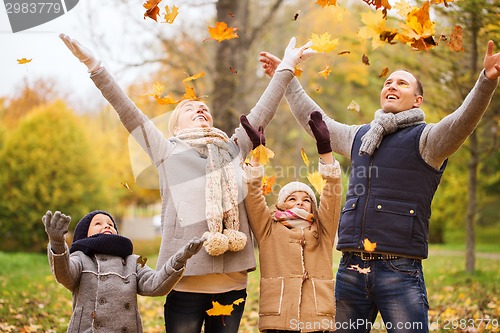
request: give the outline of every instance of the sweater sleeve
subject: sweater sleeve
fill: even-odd
[[[332,150],[350,159],[352,146],[357,130],[361,127],[358,125],[348,125],[340,123],[329,117],[324,112],[304,90],[297,78],[294,78],[289,84],[285,94],[285,97],[290,108],[294,116],[299,123],[306,131],[309,135],[313,136],[308,123],[310,115],[313,111],[319,111],[323,114],[323,118],[329,130]]]
[[[79,256],[75,254],[71,255],[70,256],[68,247],[65,243],[65,250],[62,254],[57,254],[53,253],[49,243],[48,250],[48,258],[52,273],[57,281],[70,291],[74,291],[80,278],[82,272],[83,266]]]
[[[104,97],[112,106],[117,113],[121,122],[127,130],[134,138],[142,148],[148,155],[156,166],[171,152],[173,145],[165,138],[163,134],[154,124],[132,101],[119,86],[113,76],[103,67],[91,74],[91,78]]]
[[[263,94],[247,116],[250,123],[255,129],[261,126],[265,129],[274,116],[288,84],[293,77],[293,73],[287,69],[282,71],[277,71],[269,83]],[[252,148],[251,142],[246,132],[240,123],[233,136],[233,139],[237,141],[241,151],[241,156],[247,156]]]
[[[429,124],[425,127],[420,139],[419,146],[420,152],[424,160],[430,165],[438,170],[446,159],[458,150],[463,143],[474,130],[485,112],[491,100],[497,86],[499,80],[489,80],[484,74],[484,69],[480,75],[475,85],[469,93],[459,108],[452,113],[445,117],[439,122],[435,124]]]
[[[244,180],[246,181],[248,188],[248,192],[245,198],[245,205],[248,218],[252,231],[258,243],[260,244],[261,240],[271,233],[271,214],[262,191],[262,179],[264,174],[264,170],[263,166],[255,167],[244,165]]]
[[[332,164],[325,164],[320,161],[319,164],[319,172],[326,181],[326,184],[321,194],[318,212],[320,223],[322,224],[322,228],[330,239],[334,239],[338,226],[340,214],[342,194],[341,171],[340,165],[338,161],[336,161]]]
[[[172,260],[168,260],[158,271],[152,269],[148,266],[141,267],[141,265],[137,265],[138,294],[144,296],[163,296],[168,294],[174,287],[181,278],[185,270],[185,266],[179,270],[175,270],[172,266]]]

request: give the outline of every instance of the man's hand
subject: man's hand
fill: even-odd
[[[59,36],[72,53],[82,62],[87,66],[89,74],[95,71],[100,68],[101,61],[94,56],[91,51],[82,45],[76,40],[72,39],[68,36],[64,34],[60,34]]]
[[[493,54],[494,44],[493,40],[489,40],[487,46],[487,51],[485,55],[484,61],[484,65],[485,73],[486,77],[491,80],[495,80],[500,77],[500,53]]]

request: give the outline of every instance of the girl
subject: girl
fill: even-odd
[[[162,296],[168,294],[181,277],[185,269],[186,261],[201,249],[204,239],[193,239],[175,254],[157,271],[151,269],[140,260],[138,255],[132,254],[133,246],[128,238],[118,235],[117,228],[112,216],[104,211],[96,210],[83,217],[74,230],[73,241],[70,249],[66,246],[65,238],[71,218],[57,211],[53,214],[49,210],[42,218],[49,239],[48,254],[51,269],[57,281],[72,292],[73,302],[73,311],[67,332],[91,332],[98,330],[105,332],[142,332],[142,325],[137,303],[137,294],[145,296]]]
[[[279,192],[276,207],[268,208],[260,186],[264,170],[254,159],[246,168],[246,178],[249,188],[245,202],[251,227],[259,246],[260,270],[261,275],[260,286],[259,330],[266,332],[314,332],[333,331],[335,326],[334,284],[332,266],[332,251],[338,224],[341,197],[340,166],[331,153],[329,135],[321,115],[312,113],[309,123],[315,136],[320,157],[319,170],[326,183],[322,193],[318,207],[315,195],[310,187],[300,182],[292,182],[284,186]],[[256,146],[264,141],[262,131],[256,131],[242,118],[242,123]]]

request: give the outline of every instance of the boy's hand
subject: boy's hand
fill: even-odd
[[[175,253],[172,257],[172,268],[176,270],[180,270],[181,268],[185,266],[187,260],[197,253],[201,249],[206,238],[200,238],[194,237],[190,242],[185,245]]]
[[[49,209],[42,218],[42,220],[52,248],[56,253],[60,253],[64,252],[65,235],[68,231],[69,224],[71,220],[71,217],[61,213],[62,212],[57,211],[53,214]]]

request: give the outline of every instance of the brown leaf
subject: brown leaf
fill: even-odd
[[[363,54],[362,58],[362,62],[366,65],[370,65],[368,56],[365,54]]]

